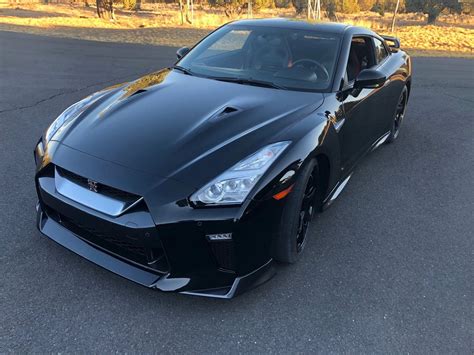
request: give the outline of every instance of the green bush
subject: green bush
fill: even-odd
[[[321,0],[321,4],[323,11],[327,11],[330,17],[333,17],[336,11],[343,13],[356,13],[360,11],[358,0]]]
[[[225,9],[225,13],[227,17],[231,17],[238,14],[242,13],[247,3],[247,1],[243,0],[208,0],[209,5],[212,7],[221,7]]]
[[[209,5],[212,7],[220,7],[225,9],[225,12],[228,17],[231,17],[235,15],[238,15],[246,11],[248,7],[248,0],[208,0]],[[270,8],[274,7],[274,0],[251,0],[252,8],[253,11],[258,11],[264,8]]]
[[[360,9],[357,0],[343,0],[339,2],[340,6],[339,11],[343,13],[356,13],[360,11]]]
[[[274,1],[275,7],[280,8],[288,8],[290,6],[291,2],[291,0],[276,0]]]
[[[291,0],[294,7],[296,11],[296,14],[300,15],[301,14],[305,12],[307,8],[307,0]]]
[[[359,6],[361,11],[368,11],[372,9],[376,1],[377,0],[359,0],[358,3]]]
[[[377,0],[375,4],[373,6],[371,10],[371,11],[376,12],[381,16],[383,17],[385,14],[385,5],[383,1],[379,1]]]
[[[406,0],[406,10],[412,12],[422,12],[428,15],[428,23],[434,23],[441,12],[446,9],[456,13],[460,13],[462,8],[461,3],[457,0]]]
[[[252,6],[252,10],[254,11],[258,11],[261,9],[269,8],[273,8],[275,6],[274,1],[275,0],[251,0]]]

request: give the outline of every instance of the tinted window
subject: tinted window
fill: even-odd
[[[254,26],[230,25],[218,30],[205,39],[180,61],[179,65],[185,67],[195,75],[211,78],[227,78],[265,81],[287,89],[296,90],[323,91],[329,88],[331,84],[341,38],[335,35],[319,33],[312,31],[283,28],[274,28]]]
[[[373,58],[372,50],[370,42],[370,38],[366,37],[356,37],[351,40],[351,45],[347,67],[347,77],[349,81],[354,80],[360,72],[365,69],[369,68],[375,65]]]
[[[198,58],[200,58],[211,55],[228,52],[232,51],[241,50],[248,38],[250,31],[242,30],[233,30],[225,34],[221,39],[210,46],[207,51],[203,52]]]
[[[382,42],[382,41],[378,40],[380,39],[374,38],[374,44],[376,59],[377,63],[379,63],[383,61],[388,55],[388,53],[385,47]]]

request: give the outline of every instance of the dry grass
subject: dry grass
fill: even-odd
[[[116,22],[96,18],[95,9],[68,5],[36,5],[0,6],[0,30],[6,30],[54,36],[77,38],[103,41],[140,43],[175,46],[191,45],[195,43],[212,29],[230,20],[220,10],[205,8],[196,8],[193,26],[188,24],[182,25],[177,7],[173,5],[157,4],[146,4],[144,10],[139,12],[116,10]],[[442,16],[436,26],[425,26],[425,16],[418,14],[404,14],[399,17],[394,35],[400,37],[403,47],[416,54],[439,55],[450,55],[474,57],[474,16],[458,15]],[[364,13],[356,15],[344,15],[339,17],[341,21],[372,28],[380,33],[389,34],[389,29],[391,16],[387,14],[384,18],[374,13]],[[257,17],[294,17],[294,9],[269,9],[253,15]]]

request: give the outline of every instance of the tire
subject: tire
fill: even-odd
[[[403,122],[404,117],[408,98],[408,90],[406,86],[403,89],[397,104],[389,136],[386,141],[386,143],[392,143],[398,138],[401,126]]]
[[[307,239],[307,230],[316,209],[317,199],[318,195],[316,187],[319,174],[318,166],[316,160],[311,160],[303,169],[299,175],[291,192],[288,196],[282,214],[279,231],[274,240],[273,249],[273,256],[276,261],[287,263],[293,263],[297,261],[305,247]]]

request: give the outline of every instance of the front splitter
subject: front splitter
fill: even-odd
[[[217,298],[229,299],[234,297],[269,280],[275,273],[274,260],[270,260],[259,268],[244,276],[236,277],[233,283],[227,287],[222,287],[213,289],[180,291],[190,282],[190,278],[173,278],[168,274],[162,274],[154,273],[133,265],[122,260],[92,246],[54,220],[48,217],[38,203],[37,210],[37,224],[40,232],[57,243],[86,259],[122,277],[146,287],[167,292],[178,292],[189,295]]]

